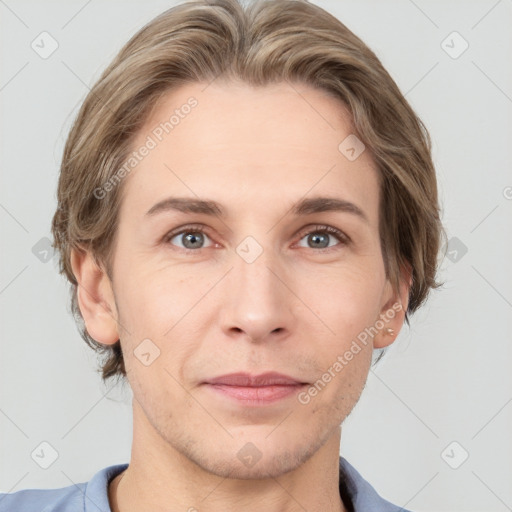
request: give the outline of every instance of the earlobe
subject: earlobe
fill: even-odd
[[[114,344],[119,338],[117,323],[117,312],[111,282],[106,272],[97,265],[90,251],[73,248],[71,252],[71,264],[73,272],[78,283],[77,288],[77,300],[88,334],[96,341],[103,344]]]
[[[408,269],[403,269],[398,292],[394,291],[390,282],[386,281],[386,295],[388,298],[382,308],[379,317],[375,323],[379,331],[375,336],[373,342],[374,348],[384,348],[392,344],[397,337],[402,327],[405,320],[405,314],[407,310],[409,301],[409,292],[412,285],[412,273],[409,265]]]

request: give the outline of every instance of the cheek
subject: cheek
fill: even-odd
[[[340,353],[332,354],[325,364],[323,373],[303,392],[299,396],[299,403],[304,405],[304,414],[326,424],[341,424],[350,413],[359,399],[364,388],[371,362],[371,346],[363,346],[360,351],[355,354],[351,352],[350,361],[346,357],[347,352],[340,351]]]
[[[309,314],[308,318],[315,319],[315,327],[317,322],[328,341],[338,342],[347,340],[356,336],[363,330],[374,323],[378,316],[380,308],[381,293],[385,283],[377,268],[372,272],[372,267],[358,268],[352,268],[344,267],[325,272],[324,270],[316,272],[313,280],[308,274],[307,279],[300,279],[297,295],[310,307],[315,316]]]
[[[164,272],[152,271],[142,263],[138,265],[131,265],[123,271],[123,278],[117,285],[119,304],[119,312],[126,324],[126,330],[139,335],[161,337],[175,324],[178,319],[184,315],[191,295],[189,283],[184,279],[176,277],[176,272]]]
[[[187,362],[193,355],[203,337],[199,331],[200,325],[193,309],[205,292],[188,279],[175,277],[177,272],[169,270],[165,272],[149,272],[142,264],[136,273],[133,268],[126,269],[125,278],[117,287],[119,321],[126,368],[127,372],[136,375],[138,381],[144,372],[151,371],[152,379],[142,379],[151,381],[155,380],[174,382],[172,376],[183,382],[183,369],[187,367]]]
[[[338,273],[320,277],[317,281],[318,287],[303,287],[301,291],[305,303],[309,304],[315,315],[308,312],[303,324],[306,334],[305,338],[314,338],[314,356],[318,368],[317,385],[310,389],[312,395],[303,397],[305,401],[311,400],[311,405],[315,412],[328,414],[329,403],[335,408],[340,418],[344,417],[358,400],[366,381],[372,357],[373,348],[371,327],[379,316],[380,294],[383,284],[380,280],[378,272],[347,270],[340,269]]]

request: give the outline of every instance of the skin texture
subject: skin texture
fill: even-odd
[[[187,84],[164,95],[138,134],[133,147],[139,148],[156,127],[192,96],[199,102],[125,178],[112,282],[87,252],[73,251],[72,266],[79,282],[78,299],[89,334],[100,343],[111,344],[121,340],[130,385],[133,391],[133,444],[129,468],[110,484],[109,495],[113,512],[194,510],[205,511],[345,511],[338,489],[338,461],[342,423],[358,401],[368,375],[373,349],[391,345],[404,322],[409,281],[395,294],[385,276],[378,229],[379,188],[377,171],[367,150],[351,162],[337,148],[351,132],[350,115],[341,102],[322,91],[303,84],[280,83],[256,89],[245,84],[216,82]],[[202,384],[208,378],[239,371],[257,374],[275,370],[311,384],[316,382],[351,345],[358,335],[398,303],[403,307],[386,323],[396,334],[378,333],[305,405],[295,395],[262,407],[249,407],[220,395]],[[144,215],[154,204],[170,196],[217,200],[226,211],[226,217],[169,211],[153,216]],[[289,213],[295,201],[315,196],[339,197],[360,206],[369,222],[347,212],[324,212],[298,217]],[[264,251],[250,264],[237,253],[237,247],[250,235]],[[172,230],[191,224],[204,226],[205,238],[187,245],[186,233],[166,237]],[[146,338],[161,352],[147,367],[133,352]],[[237,453],[251,442],[262,456],[251,468],[242,462]],[[318,233],[317,226],[333,226],[350,238],[345,245],[335,235]],[[315,234],[326,241],[320,248],[311,240]]]

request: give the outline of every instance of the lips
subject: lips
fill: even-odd
[[[285,399],[290,398],[300,390],[306,383],[287,375],[275,372],[268,372],[257,375],[252,375],[248,373],[240,372],[225,375],[213,378],[203,383],[207,389],[216,395],[229,400],[231,404],[234,403],[239,407],[255,407],[268,406]]]
[[[306,383],[287,375],[275,372],[268,372],[257,375],[253,375],[243,372],[238,372],[224,375],[210,379],[205,382],[208,384],[244,387],[280,386],[297,386]]]

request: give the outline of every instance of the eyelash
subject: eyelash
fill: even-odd
[[[351,243],[351,239],[341,231],[333,227],[325,225],[315,225],[307,231],[301,231],[299,241],[303,239],[306,236],[312,233],[319,233],[332,235],[336,237],[340,243],[336,246],[318,249],[312,249],[316,252],[325,253],[340,247],[346,246]],[[186,233],[200,233],[209,236],[206,229],[201,225],[187,225],[170,232],[166,234],[163,240],[164,243],[169,243],[172,239],[178,235]],[[202,249],[206,249],[208,248],[191,249],[178,247],[176,248],[186,253],[199,253]]]

